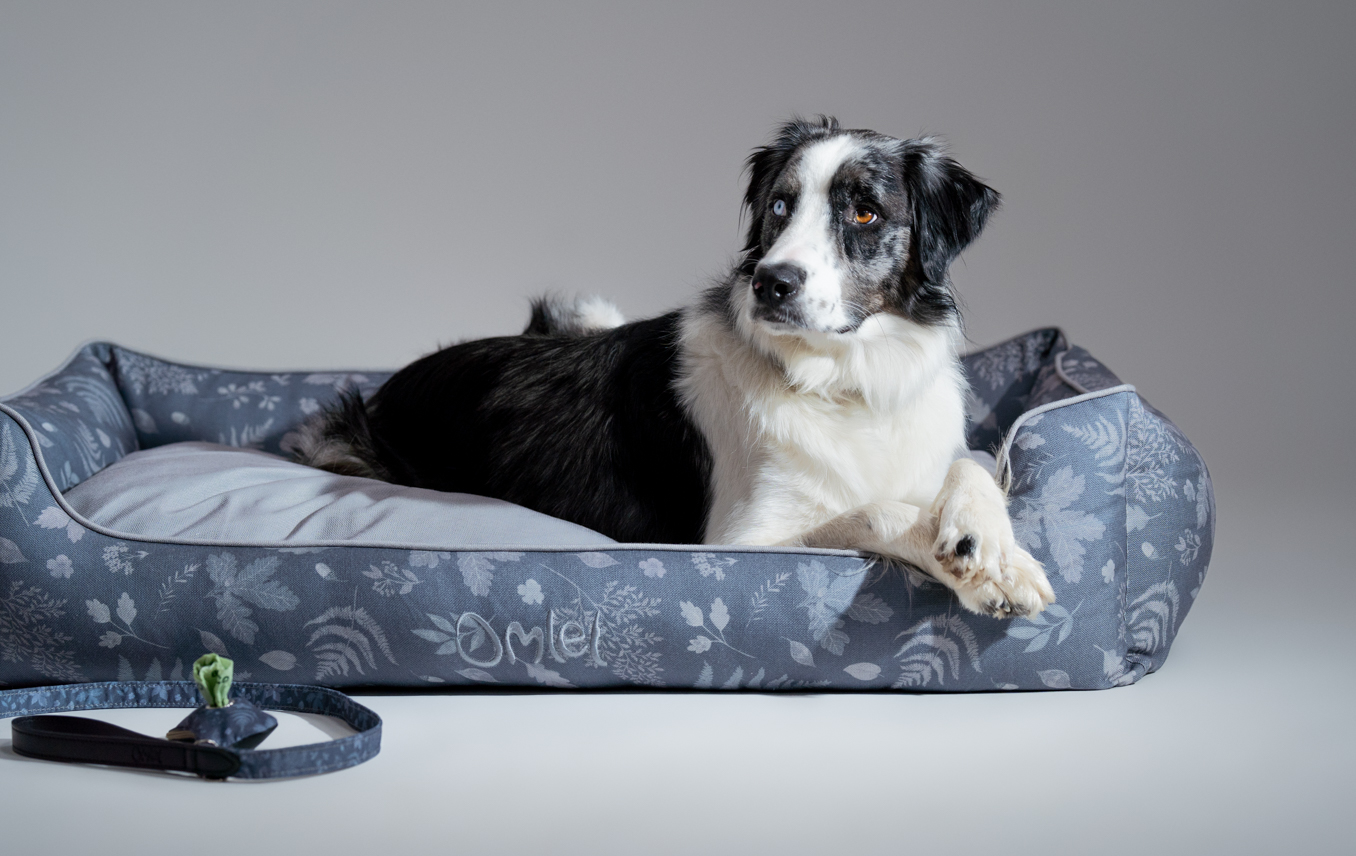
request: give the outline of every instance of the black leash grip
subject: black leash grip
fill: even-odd
[[[211,779],[224,779],[236,773],[241,765],[240,755],[228,749],[202,743],[186,743],[151,737],[98,720],[63,715],[39,715],[16,718],[12,724],[12,747],[17,754],[44,760],[89,763],[146,769],[188,772]]]

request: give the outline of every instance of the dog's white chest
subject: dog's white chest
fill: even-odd
[[[685,406],[704,436],[712,458],[711,501],[706,530],[707,543],[773,544],[864,504],[889,500],[929,506],[942,485],[949,465],[964,444],[964,381],[947,331],[892,331],[888,320],[870,328],[884,331],[878,338],[858,337],[857,351],[778,363],[744,342],[710,316],[695,312],[688,320],[684,335],[684,372],[678,384]]]
[[[874,411],[859,399],[846,398],[827,402],[823,398],[795,395],[762,404],[767,410],[757,418],[763,459],[753,492],[794,494],[800,504],[815,507],[818,514],[837,514],[868,502],[897,500],[925,506],[935,496],[956,453],[958,402],[943,389],[929,391],[904,407],[885,413]]]

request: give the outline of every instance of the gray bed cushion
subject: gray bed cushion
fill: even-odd
[[[268,453],[203,442],[182,442],[132,453],[66,492],[65,497],[82,516],[109,529],[154,539],[167,538],[218,541],[350,541],[423,547],[464,546],[590,546],[616,543],[597,532],[498,499],[400,486],[370,479],[341,476],[297,464]]]

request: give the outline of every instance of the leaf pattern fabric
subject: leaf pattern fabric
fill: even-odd
[[[1073,506],[1084,492],[1085,475],[1074,475],[1071,465],[1060,468],[1042,485],[1038,496],[1019,496],[1020,508],[1012,514],[1016,538],[1028,551],[1041,549],[1043,532],[1046,547],[1061,576],[1069,583],[1079,583],[1083,573],[1083,559],[1087,551],[1082,543],[1101,540],[1107,527],[1100,519]]]
[[[971,382],[971,447],[1006,453],[1011,473],[1011,510],[1018,539],[1047,567],[1059,601],[1037,617],[1002,621],[964,613],[948,590],[917,571],[856,554],[623,544],[606,550],[512,552],[343,547],[204,545],[146,541],[89,530],[64,509],[46,479],[63,491],[136,448],[204,438],[279,451],[286,433],[345,388],[375,389],[385,373],[250,373],[177,365],[106,344],[89,345],[53,375],[0,403],[0,683],[16,687],[58,682],[176,679],[204,649],[235,659],[241,678],[297,684],[406,687],[488,683],[544,689],[632,686],[764,691],[838,688],[925,691],[1097,688],[1128,684],[1159,668],[1202,586],[1213,546],[1215,508],[1210,477],[1199,455],[1170,421],[1058,330],[1039,330],[964,359]]]

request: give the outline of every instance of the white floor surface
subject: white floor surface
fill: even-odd
[[[386,721],[382,753],[364,766],[331,775],[271,783],[213,783],[186,777],[31,761],[12,753],[7,722],[0,724],[0,853],[187,854],[647,853],[1295,853],[1355,852],[1356,695],[1351,653],[1356,647],[1356,566],[1342,542],[1351,534],[1356,508],[1324,506],[1284,513],[1239,507],[1222,495],[1217,548],[1206,584],[1164,668],[1133,687],[1096,692],[959,695],[785,695],[664,693],[362,696]],[[182,716],[176,711],[129,711],[99,715],[148,733],[162,732]],[[274,745],[325,738],[315,720],[285,715]]]

